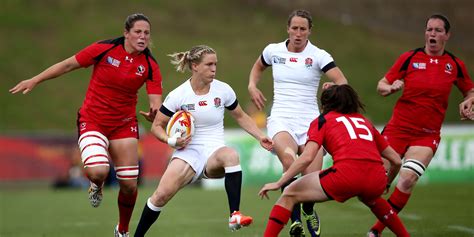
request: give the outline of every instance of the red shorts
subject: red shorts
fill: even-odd
[[[319,175],[322,188],[328,197],[339,202],[344,202],[353,197],[358,197],[363,201],[370,201],[381,196],[386,188],[387,182],[387,177],[383,165],[379,163],[367,161],[348,160],[346,161],[341,161],[329,168],[321,171]]]
[[[414,146],[419,146],[430,147],[435,155],[436,152],[440,142],[441,138],[439,134],[431,134],[427,133],[417,134],[401,131],[391,128],[389,129],[385,128],[382,133],[382,134],[387,141],[394,150],[403,157],[409,147]]]
[[[117,126],[110,126],[102,125],[98,123],[88,120],[78,115],[77,125],[78,131],[78,137],[79,137],[86,132],[92,131],[96,131],[104,135],[108,140],[112,140],[126,138],[134,138],[138,139],[139,137],[138,126],[138,122],[136,118],[129,121],[124,121],[121,125]]]

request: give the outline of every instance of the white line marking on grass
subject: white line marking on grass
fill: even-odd
[[[404,214],[403,212],[398,215],[401,216],[403,218],[411,220],[420,220],[423,218],[415,214],[405,213]]]
[[[467,233],[474,234],[474,229],[472,228],[471,228],[464,226],[453,225],[449,225],[448,228],[456,230]]]
[[[92,226],[96,226],[100,224],[97,222],[75,222],[73,223],[64,223],[63,226],[72,226],[79,227]]]

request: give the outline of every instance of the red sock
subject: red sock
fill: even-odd
[[[371,207],[371,211],[376,215],[379,220],[380,221],[390,229],[394,233],[399,237],[402,236],[402,237],[409,236],[409,235],[406,229],[393,208],[391,208],[391,207],[387,201],[381,198],[379,198],[375,200],[375,204]]]
[[[134,207],[137,197],[137,191],[136,191],[132,194],[127,195],[119,191],[118,199],[119,215],[119,223],[118,228],[119,232],[128,232],[130,220],[131,219]]]
[[[411,194],[412,193],[404,193],[402,192],[396,187],[394,191],[388,200],[389,203],[393,208],[396,213],[399,213],[404,207],[408,201]],[[378,231],[379,233],[383,233],[382,232],[385,227],[385,226],[380,220],[370,229]]]
[[[277,237],[285,225],[288,221],[291,215],[291,210],[289,210],[279,205],[274,205],[274,206],[271,211],[267,225],[264,233],[264,237]]]

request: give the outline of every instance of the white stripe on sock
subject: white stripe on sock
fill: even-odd
[[[233,173],[238,172],[242,170],[240,165],[235,165],[237,166],[224,167],[225,171],[225,173]]]
[[[158,207],[152,204],[151,202],[151,198],[150,197],[147,201],[147,206],[152,210],[156,212],[157,212],[161,211],[162,207]]]

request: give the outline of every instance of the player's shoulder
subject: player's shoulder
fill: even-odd
[[[445,50],[445,54],[444,52],[443,56],[448,57],[460,64],[464,65],[464,64],[463,60],[462,60],[454,54],[452,52]]]
[[[266,46],[264,50],[269,51],[280,51],[288,49],[286,48],[286,44],[287,40],[284,41],[275,43],[271,43]]]
[[[227,83],[217,79],[214,79],[211,84],[212,88],[213,86],[213,91],[217,91],[228,92],[229,90],[233,90],[231,86]]]
[[[192,93],[192,89],[190,85],[190,80],[188,79],[174,89],[169,92],[168,97],[174,96],[177,95],[181,96]]]
[[[400,54],[399,58],[402,59],[407,59],[415,56],[418,57],[425,57],[428,55],[424,52],[423,48],[414,48],[416,49],[411,49],[406,51],[401,54]]]

